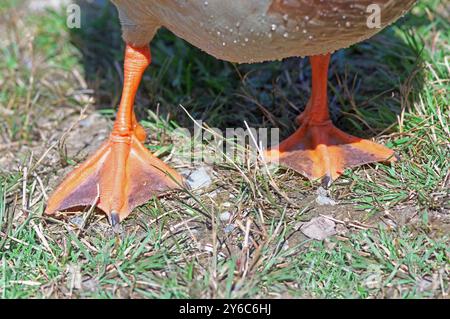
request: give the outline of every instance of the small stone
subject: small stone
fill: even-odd
[[[328,237],[335,235],[336,233],[335,226],[337,225],[333,221],[323,217],[315,217],[310,221],[301,226],[300,231],[306,236],[313,239],[319,240],[323,240]]]
[[[80,215],[78,215],[73,217],[68,221],[73,224],[77,226],[77,227],[81,227],[84,221],[83,217]]]
[[[219,217],[221,221],[229,221],[229,220],[231,216],[231,214],[227,211],[225,212],[222,213],[222,215],[221,213]]]
[[[190,173],[186,180],[189,185],[193,190],[203,188],[205,188],[211,185],[212,181],[207,171],[204,167],[200,167],[200,168]]]
[[[322,206],[325,205],[329,205],[333,206],[337,204],[329,195],[329,192],[325,189],[323,187],[319,187],[317,191],[317,195],[316,202],[317,204]]]
[[[228,225],[224,228],[224,232],[226,233],[230,233],[234,230],[235,226],[234,224],[230,224]]]

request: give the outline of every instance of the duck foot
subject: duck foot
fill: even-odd
[[[120,137],[112,136],[107,142],[102,145],[98,151],[76,169],[72,171],[53,193],[48,201],[45,213],[50,214],[79,206],[88,206],[95,202],[97,207],[107,214],[113,228],[117,228],[118,224],[136,207],[143,204],[153,197],[171,189],[182,188],[183,180],[181,176],[144,147],[134,134],[130,137]]]
[[[170,189],[181,188],[183,180],[180,175],[146,149],[142,144],[146,138],[146,132],[137,121],[133,107],[136,93],[144,72],[151,61],[149,46],[137,47],[127,43],[125,54],[123,91],[121,101],[112,133],[108,141],[103,144],[98,151],[85,162],[71,173],[53,193],[50,198],[45,212],[49,214],[79,206],[87,206],[93,203],[107,214],[113,229],[117,229],[120,222],[136,207],[146,202],[151,198],[160,194]]]
[[[352,136],[342,131],[333,125],[330,120],[321,124],[311,123],[305,123],[292,135],[277,146],[267,152],[266,156],[269,161],[279,161],[279,163],[295,170],[301,174],[313,180],[322,178],[323,186],[327,187],[342,174],[346,168],[377,162],[396,161],[394,152],[388,148],[373,142]]]
[[[277,161],[281,164],[291,168],[311,179],[323,178],[322,182],[324,187],[327,187],[344,172],[345,168],[376,162],[389,161],[396,161],[393,151],[379,144],[350,135],[335,127],[331,122],[328,109],[327,93],[328,68],[330,60],[330,54],[311,57],[312,73],[312,95],[304,112],[296,119],[300,127],[294,134],[266,153],[266,158],[270,161]]]

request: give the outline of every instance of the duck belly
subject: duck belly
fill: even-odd
[[[248,63],[282,59],[293,56],[308,56],[329,53],[369,38],[405,14],[416,1],[412,0],[286,0],[135,0],[114,0],[121,14],[123,28],[127,28],[127,25],[162,26],[204,51],[220,59],[233,62]],[[139,37],[139,31],[124,31],[125,40],[133,41],[132,37]]]

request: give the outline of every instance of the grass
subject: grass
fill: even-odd
[[[113,234],[103,214],[74,213],[55,217],[43,216],[46,198],[59,179],[106,138],[120,94],[121,82],[122,44],[117,16],[109,9],[82,12],[91,15],[80,30],[66,30],[64,11],[29,12],[22,1],[4,1],[0,6],[0,158],[0,293],[3,298],[206,298],[308,297],[341,298],[448,298],[449,288],[450,159],[449,54],[448,15],[444,4],[436,0],[421,1],[405,19],[370,40],[333,55],[330,80],[330,107],[334,122],[345,131],[364,137],[373,137],[395,149],[403,159],[392,167],[378,164],[347,171],[330,189],[338,206],[318,206],[315,202],[316,186],[290,170],[270,168],[273,180],[268,179],[261,166],[232,161],[210,166],[213,183],[208,188],[190,192],[178,192],[139,207],[123,224],[120,238]],[[309,93],[310,68],[306,60],[295,58],[255,65],[234,65],[209,57],[162,29],[152,44],[153,63],[146,74],[137,99],[137,113],[150,134],[147,147],[179,169],[193,169],[173,156],[179,142],[169,134],[179,127],[193,128],[193,122],[179,106],[184,105],[192,117],[217,128],[242,127],[244,118],[250,127],[280,127],[284,138],[295,130],[294,119],[306,104]],[[337,235],[322,241],[309,240],[298,230],[301,223],[323,214],[336,222]],[[224,221],[219,217],[225,212],[230,212],[230,219]]]

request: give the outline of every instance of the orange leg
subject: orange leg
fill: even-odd
[[[327,186],[341,175],[345,168],[381,161],[395,161],[394,151],[376,143],[349,135],[335,127],[330,120],[328,109],[327,90],[328,69],[330,58],[330,54],[322,56],[314,56],[310,58],[312,66],[312,96],[304,112],[296,118],[300,127],[296,132],[277,146],[266,153],[266,157],[270,161],[278,160],[281,164],[291,168],[311,179],[323,178]]]
[[[134,133],[139,141],[142,143],[144,143],[147,137],[147,135],[144,128],[138,123],[136,116],[133,109],[132,118],[132,125]]]
[[[79,206],[91,205],[98,197],[97,206],[105,212],[114,226],[130,214],[133,208],[144,203],[154,196],[173,188],[178,188],[183,184],[183,179],[179,174],[149,152],[142,144],[146,138],[145,130],[138,124],[133,108],[135,95],[145,70],[151,62],[150,51],[148,47],[138,48],[127,45],[125,56],[123,92],[115,123],[109,139],[90,158],[69,174],[59,187],[53,192],[47,204],[46,213],[48,214]]]

